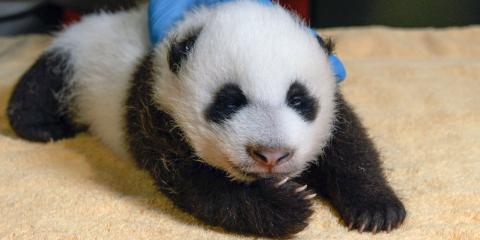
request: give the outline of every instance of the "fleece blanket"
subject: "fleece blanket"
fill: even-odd
[[[334,210],[321,199],[315,200],[315,213],[308,228],[295,237],[301,239],[480,239],[480,25],[471,27],[440,29],[393,29],[382,27],[352,28],[320,30],[322,35],[333,36],[337,42],[337,52],[347,66],[349,77],[340,85],[347,100],[356,108],[380,150],[388,178],[405,203],[408,213],[406,221],[400,228],[388,234],[384,233],[371,234],[349,231],[342,224]],[[51,41],[50,36],[22,36],[11,38],[0,38],[0,239],[245,239],[252,238],[225,233],[220,229],[206,226],[179,210],[164,196],[157,192],[148,174],[137,169],[134,164],[117,158],[97,139],[86,133],[72,139],[44,144],[32,143],[19,139],[11,130],[5,115],[6,105],[13,86],[21,75]]]

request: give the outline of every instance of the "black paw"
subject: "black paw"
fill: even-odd
[[[71,71],[67,65],[70,56],[62,51],[52,50],[43,54],[35,63],[21,78],[16,86],[10,99],[7,112],[10,123],[14,131],[21,137],[33,141],[38,141],[43,142],[71,137],[85,129],[76,125],[65,111],[63,104],[58,97],[58,93],[64,93],[67,81],[71,75]]]
[[[388,198],[376,197],[368,200],[355,202],[346,206],[339,210],[344,221],[350,230],[356,229],[360,232],[364,232],[366,231],[374,233],[381,231],[385,231],[389,232],[402,224],[406,216],[406,211],[403,205],[396,197]]]
[[[266,237],[283,238],[289,237],[301,231],[308,226],[308,220],[313,212],[311,208],[312,204],[312,199],[317,195],[306,188],[308,187],[287,180],[281,180],[268,179],[255,182],[248,186],[249,190],[247,194],[251,194],[252,198],[245,199],[249,203],[244,203],[247,207],[238,215],[245,217],[245,221],[239,221],[232,223],[235,225],[230,230],[246,234],[258,235]]]
[[[73,125],[65,116],[56,116],[49,113],[41,112],[34,110],[16,110],[12,104],[8,110],[8,113],[11,126],[18,135],[23,138],[32,141],[47,142],[49,141],[72,137],[81,131],[85,130],[85,127]]]

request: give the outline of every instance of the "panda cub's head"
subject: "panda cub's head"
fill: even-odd
[[[208,164],[224,170],[233,178],[239,180],[250,180],[261,177],[278,177],[299,175],[320,153],[331,135],[334,110],[335,80],[327,59],[328,52],[298,18],[279,6],[267,6],[251,1],[236,1],[209,8],[200,8],[188,14],[155,50],[154,68],[159,74],[155,76],[153,97],[157,105],[171,115],[186,136],[186,140],[198,156]]]

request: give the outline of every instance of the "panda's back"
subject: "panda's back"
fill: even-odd
[[[117,153],[121,155],[127,155],[124,134],[125,104],[129,87],[129,82],[138,63],[148,49],[149,45],[147,25],[146,9],[144,5],[136,9],[114,13],[99,13],[85,17],[79,22],[60,33],[50,48],[52,50],[65,52],[69,58],[69,64],[72,74],[69,79],[68,104],[75,107],[74,116],[76,122],[87,125],[94,135],[98,136]]]

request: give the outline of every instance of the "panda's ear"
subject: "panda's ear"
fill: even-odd
[[[335,46],[335,42],[330,38],[326,38],[324,39],[317,34],[316,37],[317,40],[320,45],[326,52],[329,55],[333,54]]]
[[[181,39],[174,39],[170,46],[168,57],[169,68],[173,73],[177,74],[181,68],[183,63],[187,58],[189,54],[193,49],[196,41],[201,31],[197,30],[192,32],[192,33],[187,35]]]

